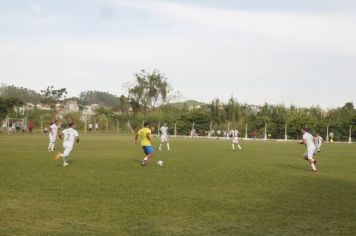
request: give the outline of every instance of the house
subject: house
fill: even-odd
[[[83,109],[81,117],[81,120],[86,120],[97,113],[94,111],[100,107],[98,104],[91,104],[93,105],[84,106]]]
[[[47,111],[48,111],[52,110],[49,105],[40,103],[41,104],[37,104],[36,107],[38,110]]]
[[[67,101],[64,106],[64,113],[68,114],[67,113],[77,112],[79,111],[79,107],[77,101]]]

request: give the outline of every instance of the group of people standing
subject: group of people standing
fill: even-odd
[[[33,129],[33,125],[32,121],[29,121],[26,128],[26,124],[22,119],[16,120],[10,120],[6,119],[2,121],[2,131],[6,133],[23,133],[27,130],[31,134]]]

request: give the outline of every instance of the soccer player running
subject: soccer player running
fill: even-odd
[[[304,128],[302,128],[301,131],[303,135],[303,140],[298,143],[303,144],[306,146],[307,151],[304,155],[304,159],[308,161],[310,164],[313,172],[317,172],[316,166],[315,165],[317,161],[314,158],[314,154],[316,149],[314,137]]]
[[[141,163],[142,166],[146,166],[148,163],[148,159],[152,157],[153,153],[153,148],[151,142],[151,130],[149,127],[149,122],[145,121],[147,122],[144,122],[144,127],[137,132],[135,136],[135,145],[137,142],[138,137],[140,137],[141,143],[141,147],[142,147],[145,154],[145,156]]]
[[[60,121],[56,120],[50,125],[49,130],[49,143],[48,150],[49,152],[53,152],[55,144],[58,131],[59,126],[59,122]]]
[[[320,152],[321,151],[321,147],[323,139],[318,132],[317,134],[316,132],[315,141],[315,147],[316,145],[317,152]]]
[[[69,165],[68,162],[68,157],[72,150],[74,145],[75,139],[78,144],[79,142],[79,135],[77,131],[78,130],[73,129],[75,128],[75,124],[72,122],[70,123],[69,124],[69,128],[62,131],[60,135],[59,133],[59,138],[62,139],[63,139],[63,144],[64,152],[62,153],[58,153],[55,157],[55,158],[53,159],[58,160],[62,157],[63,161],[63,167],[65,167]]]
[[[162,127],[161,127],[159,131],[160,135],[160,143],[159,150],[160,152],[162,148],[162,144],[165,143],[166,143],[168,152],[170,149],[169,139],[168,128],[167,123],[164,123]]]
[[[229,136],[230,136],[232,143],[232,151],[235,151],[235,143],[241,152],[242,151],[242,147],[240,146],[238,138],[239,132],[237,129],[232,129],[230,132]]]

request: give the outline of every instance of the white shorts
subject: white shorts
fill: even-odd
[[[160,138],[161,143],[168,142],[169,142],[169,140],[168,136],[166,136],[164,135],[163,137],[163,134]]]
[[[316,150],[316,148],[314,147],[310,148],[308,148],[306,153],[303,155],[308,158],[308,160],[314,159],[313,158],[313,156]]]
[[[53,135],[49,134],[49,138],[50,142],[54,143],[56,140],[56,135]]]
[[[238,144],[239,142],[238,138],[237,137],[233,139],[232,138],[232,143]]]
[[[63,144],[64,151],[63,154],[65,157],[69,156],[69,155],[71,152],[73,148],[73,145]]]

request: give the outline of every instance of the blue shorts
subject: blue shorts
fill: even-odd
[[[152,154],[153,152],[153,147],[151,146],[142,146],[143,150],[145,154]]]

